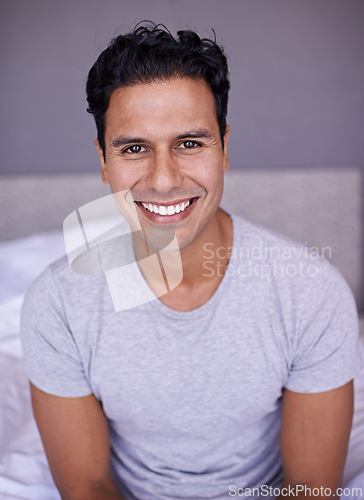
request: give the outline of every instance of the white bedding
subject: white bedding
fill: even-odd
[[[19,326],[20,310],[25,291],[31,282],[49,263],[65,253],[62,232],[56,231],[0,244],[0,499],[9,500],[59,500],[60,496],[55,487],[49,471],[40,438],[32,414],[27,380],[23,371],[21,359],[22,353],[19,335]],[[364,498],[364,371],[355,382],[355,414],[344,478],[344,486],[362,488],[362,495],[344,495],[343,499],[353,499]],[[361,342],[364,351],[364,337]]]

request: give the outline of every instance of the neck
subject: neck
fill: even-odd
[[[224,270],[228,262],[228,249],[232,244],[232,222],[228,214],[219,208],[216,213],[207,226],[193,243],[181,251],[181,255],[183,270],[183,277],[182,284],[186,286],[191,286],[202,281],[209,281],[212,273],[207,271],[211,264],[216,268],[225,263]]]
[[[228,214],[220,209],[218,210],[207,226],[193,243],[180,251],[183,271],[183,278],[180,284],[174,290],[159,298],[163,303],[173,309],[184,311],[194,309],[202,305],[209,300],[217,289],[225,273],[229,260],[229,249],[232,245],[233,231],[232,226],[232,222]]]

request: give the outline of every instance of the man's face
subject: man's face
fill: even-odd
[[[112,192],[131,190],[141,226],[162,226],[174,229],[181,250],[213,228],[214,218],[221,199],[223,187],[223,173],[228,170],[227,142],[228,128],[225,137],[225,146],[223,151],[213,95],[207,84],[202,80],[193,80],[189,78],[174,78],[169,81],[139,84],[115,90],[111,96],[106,116],[105,139],[105,161],[98,145],[103,181],[110,184]]]

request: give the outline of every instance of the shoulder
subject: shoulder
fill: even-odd
[[[257,224],[248,221],[236,215],[232,215],[235,235],[233,251],[236,257],[253,261],[262,265],[269,266],[271,271],[270,277],[279,279],[292,278],[291,282],[302,286],[304,282],[311,283],[311,277],[325,282],[329,281],[328,286],[334,282],[340,284],[341,288],[349,289],[344,278],[326,257],[331,257],[324,252],[329,247],[321,248],[301,243],[287,236]]]
[[[61,313],[66,315],[74,310],[79,310],[91,308],[93,304],[97,301],[101,294],[107,298],[110,296],[105,293],[105,278],[103,273],[95,274],[82,274],[72,271],[69,264],[67,256],[64,256],[59,259],[47,267],[32,283],[25,296],[22,311],[22,316],[32,317],[41,314],[47,314],[50,309],[59,311]]]
[[[67,257],[60,259],[46,269],[32,284],[25,297],[22,308],[20,333],[23,349],[23,360],[25,371],[30,381],[41,390],[58,396],[69,397],[75,397],[87,395],[91,393],[90,387],[84,372],[82,355],[78,343],[78,339],[70,324],[73,316],[78,315],[80,325],[86,320],[87,316],[80,306],[82,299],[77,303],[72,294],[72,285],[77,285],[79,278],[75,273],[69,274]]]
[[[360,368],[362,362],[358,353],[358,317],[356,305],[351,289],[339,271],[314,247],[309,247],[261,226],[249,222],[233,215],[234,226],[236,230],[235,247],[239,260],[250,263],[252,272],[248,279],[261,298],[260,304],[272,304],[275,312],[281,318],[288,344],[289,375],[285,387],[295,392],[323,392],[343,385],[353,378]]]
[[[281,258],[285,259],[290,256],[293,258],[312,258],[320,254],[319,249],[314,247],[310,247],[306,244],[303,244],[289,237],[264,226],[251,222],[235,214],[230,214],[232,218],[234,227],[236,244],[244,246],[245,245],[251,248],[255,247],[260,250],[260,256],[263,258]]]
[[[248,280],[259,286],[260,293],[265,296],[274,294],[283,314],[290,317],[293,323],[300,326],[316,317],[316,325],[323,321],[328,321],[330,317],[336,316],[338,324],[344,327],[343,321],[355,332],[357,320],[356,304],[351,289],[342,275],[322,253],[319,248],[304,245],[286,236],[233,215],[234,228],[236,233],[232,255],[236,262],[244,262],[250,266]]]

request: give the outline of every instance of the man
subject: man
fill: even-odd
[[[63,499],[220,499],[254,492],[254,496],[276,496],[282,486],[282,497],[297,492],[304,498],[310,488],[319,488],[322,499],[334,493],[341,482],[352,418],[352,379],[359,366],[357,355],[357,321],[354,300],[344,281],[327,261],[292,252],[288,258],[283,250],[299,248],[296,244],[220,209],[224,174],[229,168],[227,148],[229,129],[226,118],[229,85],[226,59],[220,47],[213,41],[201,39],[193,31],[179,31],[177,40],[163,27],[138,26],[132,33],[117,37],[101,55],[89,73],[87,87],[89,110],[96,118],[98,150],[103,181],[110,184],[112,193],[130,192],[141,228],[171,228],[178,239],[184,277],[177,287],[155,300],[124,311],[114,311],[104,275],[80,275],[71,271],[66,258],[53,264],[34,284],[24,303],[22,329],[26,368],[31,384],[33,408],[53,476]],[[250,272],[242,276],[232,272],[239,264],[249,269],[256,248],[263,243],[268,252],[254,263],[277,270],[264,279]],[[206,272],[205,264],[207,248],[214,267],[224,272]],[[315,273],[308,273],[309,266],[315,265]],[[291,268],[301,271],[292,278]],[[124,290],[129,290],[134,284],[127,282]]]

